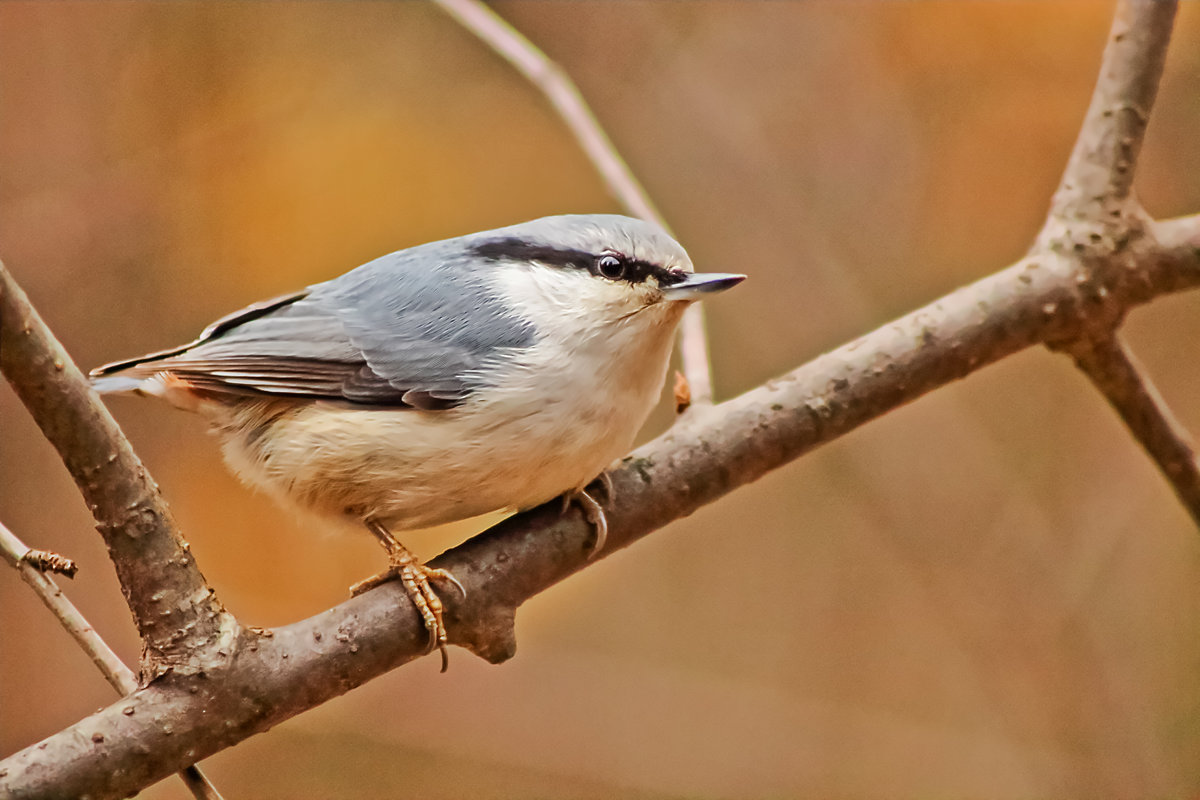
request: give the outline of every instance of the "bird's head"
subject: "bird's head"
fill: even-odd
[[[689,303],[742,282],[744,275],[717,273],[695,273],[690,258],[680,244],[654,224],[629,217],[597,214],[552,216],[467,237],[466,245],[471,257],[485,263],[510,307],[542,329],[604,330],[615,326],[634,329],[673,327]]]

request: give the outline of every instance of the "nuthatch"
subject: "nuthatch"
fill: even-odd
[[[742,274],[695,274],[685,250],[661,229],[646,222],[617,215],[565,215],[417,246],[376,259],[332,280],[242,309],[215,322],[190,344],[101,367],[90,374],[101,393],[136,392],[203,414],[222,437],[224,458],[238,477],[284,503],[363,522],[388,551],[390,570],[355,587],[356,592],[398,576],[446,661],[442,603],[430,584],[431,577],[461,587],[447,571],[424,566],[389,533],[454,521],[501,509],[528,509],[562,494],[579,502],[597,531],[592,553],[603,547],[607,526],[602,507],[584,489],[627,451],[661,393],[676,327],[688,303],[738,284]]]

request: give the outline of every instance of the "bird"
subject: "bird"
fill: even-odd
[[[225,463],[241,480],[285,505],[364,524],[388,553],[388,570],[351,587],[353,595],[398,578],[428,630],[428,650],[441,649],[443,672],[447,664],[444,606],[434,580],[466,593],[450,572],[423,564],[393,535],[491,512],[532,508],[560,496],[579,504],[596,531],[588,557],[603,549],[608,524],[602,506],[587,489],[615,460],[627,453],[662,392],[677,326],[688,304],[741,283],[743,274],[696,273],[685,249],[657,224],[611,213],[552,216],[403,249],[301,290],[250,305],[217,320],[187,344],[98,367],[89,373],[96,392],[154,397],[203,416],[220,439]]]

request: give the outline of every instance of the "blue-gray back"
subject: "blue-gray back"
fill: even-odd
[[[508,312],[482,272],[495,266],[470,258],[461,238],[412,247],[374,260],[343,275],[294,294],[250,306],[213,323],[193,344],[100,368],[92,375],[134,377],[168,371],[203,391],[343,400],[357,403],[438,409],[456,405],[482,385],[481,368],[534,342],[533,324]]]

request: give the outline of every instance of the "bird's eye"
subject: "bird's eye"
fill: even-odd
[[[626,268],[626,263],[624,259],[617,255],[609,253],[599,256],[595,263],[595,271],[599,275],[612,280],[619,280],[625,276]]]

